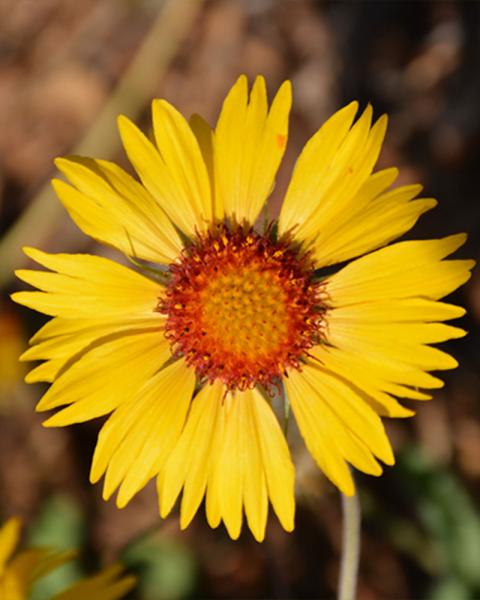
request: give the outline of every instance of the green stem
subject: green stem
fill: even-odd
[[[357,578],[360,554],[361,511],[357,493],[350,497],[342,494],[343,531],[342,538],[342,550],[340,568],[339,583],[338,600],[352,600],[356,599]]]

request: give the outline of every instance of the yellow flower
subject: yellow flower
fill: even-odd
[[[135,577],[123,575],[123,568],[120,564],[115,564],[105,568],[97,574],[84,579],[74,584],[63,592],[56,594],[52,600],[116,600],[124,597],[135,585],[136,581]]]
[[[118,487],[117,504],[122,508],[152,477],[157,477],[160,515],[167,516],[183,488],[180,522],[186,528],[206,495],[206,515],[212,528],[223,520],[232,539],[239,537],[243,512],[257,541],[264,537],[269,501],[286,531],[294,527],[294,469],[284,435],[269,403],[275,389],[284,390],[308,448],[325,475],[347,495],[355,492],[347,463],[371,475],[381,474],[380,462],[393,465],[394,457],[380,417],[404,417],[412,414],[395,397],[422,400],[431,397],[417,388],[441,388],[442,381],[428,371],[455,368],[456,360],[429,345],[464,335],[464,331],[441,322],[464,315],[464,309],[437,301],[466,281],[474,261],[443,259],[464,243],[465,234],[429,241],[406,241],[383,247],[412,227],[420,215],[437,204],[434,199],[415,199],[422,187],[411,185],[389,189],[399,173],[394,167],[372,174],[386,132],[386,115],[373,124],[370,105],[354,123],[358,107],[355,101],[333,115],[308,142],[298,160],[277,222],[255,227],[272,188],[287,142],[291,92],[289,81],[282,84],[269,109],[264,79],[258,76],[249,95],[246,77],[241,76],[229,93],[214,131],[197,115],[188,122],[165,100],[153,101],[153,142],[125,117],[119,117],[120,136],[141,183],[110,162],[79,157],[61,158],[55,163],[71,183],[55,180],[53,186],[74,221],[87,234],[134,260],[136,271],[99,256],[49,254],[27,247],[26,254],[51,272],[20,270],[17,276],[40,290],[13,294],[15,301],[55,317],[34,336],[22,360],[45,360],[26,379],[53,383],[36,408],[41,411],[66,406],[45,422],[45,426],[63,426],[112,413],[100,431],[91,469],[92,483],[105,475],[104,498],[109,498]],[[319,269],[358,257],[333,275],[324,275]]]
[[[77,554],[73,551],[60,551],[49,548],[31,548],[20,552],[13,556],[15,549],[18,544],[21,530],[21,523],[19,519],[14,517],[7,521],[0,529],[0,599],[5,600],[27,600],[32,585],[39,579],[50,573],[65,563],[71,561]],[[135,585],[135,578],[131,576],[121,577],[123,568],[118,565],[114,565],[105,569],[100,573],[75,584],[60,594],[56,594],[52,600],[83,600],[87,598],[91,600],[116,600],[121,598]]]

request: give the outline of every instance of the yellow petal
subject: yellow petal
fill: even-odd
[[[219,525],[222,517],[220,503],[222,474],[215,467],[215,461],[222,451],[222,445],[224,436],[226,416],[226,410],[220,410],[217,418],[215,430],[212,433],[212,445],[210,453],[212,460],[209,466],[207,485],[207,489],[205,506],[207,521],[211,528],[215,528]]]
[[[209,481],[209,487],[213,483],[220,514],[226,525],[230,535],[234,538],[239,534],[241,523],[241,500],[243,496],[249,526],[257,540],[263,540],[266,522],[265,483],[268,495],[275,511],[284,529],[291,531],[294,525],[294,470],[287,445],[278,423],[271,409],[258,391],[254,389],[228,396],[222,407],[225,420],[222,442],[218,445],[213,466],[214,475],[213,482]],[[215,507],[215,495],[212,500]]]
[[[216,182],[215,193],[215,216],[220,219],[226,216],[240,222],[254,223],[272,189],[277,171],[285,150],[288,134],[288,119],[291,106],[291,87],[289,82],[285,82],[280,88],[272,103],[269,112],[264,77],[257,77],[248,100],[248,86],[246,76],[241,76],[232,88],[224,101],[215,132],[214,141],[214,174]]]
[[[120,487],[117,499],[117,506],[122,509],[136,493],[153,477],[157,475],[177,442],[183,428],[190,405],[195,385],[195,376],[194,371],[186,366],[182,361],[178,361],[155,376],[140,390],[132,402],[141,399],[145,403],[149,402],[156,407],[149,420],[139,419],[130,430],[123,444],[125,454],[119,449],[112,460],[112,465],[118,455],[118,462],[127,462],[130,466]],[[126,453],[129,457],[127,461],[123,458]],[[135,457],[130,463],[130,456]]]
[[[255,405],[259,401],[262,405],[266,402],[258,397],[252,397],[246,406],[246,429],[243,433],[245,437],[246,467],[244,474],[244,488],[243,492],[245,512],[248,525],[256,540],[260,542],[264,540],[268,511],[268,503],[267,480],[268,466],[263,458],[261,437],[269,434],[259,429]],[[286,511],[282,505],[283,497],[278,495],[275,486],[276,481],[273,480],[273,492],[271,496],[279,507],[279,511],[282,516]],[[286,515],[285,522],[293,528],[293,520],[294,506],[291,506],[292,512]],[[263,425],[267,425],[272,411],[267,407],[269,415]],[[266,453],[268,462],[269,457],[267,445]],[[289,497],[288,492],[283,495]],[[289,461],[289,454],[287,450],[287,456]]]
[[[444,353],[424,345],[461,337],[466,333],[462,329],[431,321],[446,320],[462,316],[466,312],[463,308],[422,298],[401,298],[344,305],[329,311],[326,316],[328,342],[336,347],[313,348],[312,353],[320,362],[328,361],[328,366],[349,379],[349,369],[356,373],[353,377],[354,382],[365,373],[368,379],[375,379],[383,391],[404,397],[419,399],[429,399],[420,393],[404,386],[433,388],[442,386],[443,382],[422,371],[429,369],[454,368],[456,361]],[[343,362],[345,369],[339,372]]]
[[[111,162],[73,156],[56,160],[55,164],[75,187],[70,186],[59,180],[52,181],[54,189],[75,223],[88,235],[119,250],[126,255],[158,263],[172,262],[180,253],[182,246],[179,236],[164,212],[145,188],[119,167]]]
[[[10,558],[19,541],[21,530],[21,523],[20,519],[14,517],[9,519],[6,523],[4,523],[0,530],[0,578],[4,570],[6,564]]]
[[[84,579],[73,585],[66,590],[54,596],[51,600],[84,600],[88,598],[90,600],[118,600],[123,597],[135,586],[136,578],[132,576],[123,574],[123,567],[120,565],[113,565],[104,569],[96,575]]]
[[[25,383],[49,382],[53,382],[65,365],[66,361],[63,357],[62,359],[49,360],[30,370],[25,377]]]
[[[72,356],[96,340],[125,331],[152,328],[162,328],[163,318],[158,315],[150,317],[141,317],[137,319],[109,319],[105,320],[91,319],[68,319],[54,318],[48,323],[57,326],[57,331],[62,331],[66,333],[59,333],[31,346],[20,357],[20,361],[54,359]]]
[[[151,315],[145,315],[141,314],[127,319],[122,318],[114,319],[90,318],[85,319],[79,318],[54,318],[49,320],[30,338],[29,343],[32,347],[48,341],[73,338],[76,336],[82,337],[90,332],[92,340],[102,336],[106,333],[110,333],[110,328],[116,327],[121,328],[123,325],[127,330],[133,326],[141,327],[144,326],[148,327],[152,326],[156,323],[162,325],[164,317],[156,312]]]
[[[334,174],[328,180],[328,187],[319,211],[315,212],[311,219],[301,227],[296,235],[297,239],[300,235],[306,239],[316,236],[336,222],[338,215],[345,214],[354,204],[356,195],[370,175],[377,160],[386,130],[387,118],[384,114],[368,132],[371,120],[371,110],[368,106],[363,115],[352,129],[351,136],[340,151],[336,159],[339,163],[334,170]],[[365,139],[364,131],[368,131]],[[355,130],[358,125],[358,135]]]
[[[283,528],[287,531],[292,531],[294,527],[295,502],[294,495],[294,470],[287,443],[273,412],[256,388],[248,392],[249,406],[251,413],[252,425],[254,425],[260,450],[266,479],[269,498]]]
[[[25,600],[26,595],[27,591],[27,587],[25,583],[20,580],[15,574],[7,570],[7,571],[0,579],[0,598],[7,598],[10,600]]]
[[[284,381],[287,394],[299,428],[308,450],[324,474],[345,494],[351,497],[355,492],[355,486],[349,469],[337,446],[335,432],[330,431],[323,416],[322,405],[308,384],[302,377],[300,372],[294,371]]]
[[[246,469],[244,447],[245,440],[244,433],[245,424],[243,407],[240,395],[236,394],[228,396],[224,401],[224,422],[223,435],[218,453],[212,467],[217,482],[221,517],[231,538],[235,540],[239,537],[242,525],[243,484],[245,468]]]
[[[197,140],[188,123],[176,109],[164,100],[153,100],[152,105],[153,129],[157,147],[166,167],[179,193],[190,202],[195,213],[199,215],[200,224],[199,231],[205,231],[212,221],[213,209],[208,172]]]
[[[299,223],[305,223],[312,215],[318,207],[319,202],[317,197],[324,181],[325,177],[340,146],[345,140],[358,108],[358,102],[353,102],[332,115],[307,143],[298,158],[282,207],[279,220],[279,231],[281,235],[293,229],[297,230]]]
[[[239,536],[242,524],[242,510],[244,506],[248,525],[257,541],[262,541],[265,534],[269,497],[282,525],[288,531],[293,530],[294,508],[294,471],[287,445],[273,412],[257,390],[227,393],[222,384],[216,383],[203,388],[194,400],[184,431],[157,481],[161,517],[166,516],[172,508],[183,486],[184,488],[181,509],[181,528],[187,527],[201,503],[203,495],[207,493],[207,517],[211,526],[216,527],[223,520],[231,537],[235,539]]]
[[[345,364],[364,372],[373,377],[377,376],[383,380],[384,390],[405,397],[428,400],[417,392],[400,387],[392,387],[392,383],[410,385],[421,387],[438,387],[441,382],[421,371],[427,366],[421,361],[425,355],[424,344],[439,342],[463,336],[465,330],[427,321],[456,318],[464,314],[464,308],[420,298],[407,298],[405,299],[354,304],[330,310],[328,314],[329,342],[337,345],[341,350]],[[441,359],[432,368],[442,367],[451,368],[457,363],[435,349],[432,354]],[[335,355],[336,349],[330,349],[329,354],[330,359]],[[365,361],[372,361],[370,366]]]
[[[334,343],[348,350],[353,350],[358,353],[365,351],[367,346],[371,353],[371,357],[379,361],[384,360],[387,362],[398,362],[402,364],[408,364],[425,371],[436,370],[447,370],[456,368],[459,364],[455,359],[446,353],[435,348],[419,344],[404,344],[393,347],[391,342],[380,341],[376,344],[371,342],[364,344],[352,338],[347,339],[345,335],[341,339],[335,338]]]
[[[141,317],[137,319],[124,320],[110,319],[105,320],[91,319],[63,319],[56,317],[45,324],[30,341],[33,345],[20,356],[21,361],[43,359],[47,361],[31,370],[25,377],[26,383],[32,383],[40,381],[53,382],[67,366],[80,358],[95,342],[96,346],[107,337],[121,332],[162,327],[162,319],[157,315],[153,317]]]
[[[440,321],[461,318],[466,312],[464,308],[446,303],[419,298],[402,298],[363,303],[339,307],[334,310],[335,318],[344,322],[357,322],[361,320],[364,324],[403,323],[410,323]]]
[[[111,416],[101,429],[92,464],[91,477],[92,482],[97,481],[107,470],[104,488],[104,499],[108,498],[121,483],[121,486],[117,500],[118,507],[122,507],[153,477],[157,475],[178,439],[182,429],[192,396],[195,382],[194,373],[181,359],[150,377],[143,387],[139,387],[126,404],[122,404]]]
[[[339,336],[345,335],[366,341],[383,342],[387,341],[401,345],[405,344],[409,345],[438,343],[462,337],[466,334],[465,330],[441,323],[407,322],[397,323],[393,311],[391,322],[364,322],[363,317],[363,307],[369,304],[361,304],[330,310],[327,317],[330,334],[329,341],[333,341],[332,335]],[[345,317],[345,312],[349,313],[348,317],[355,313],[357,314],[357,321]]]
[[[355,208],[355,198],[370,175],[378,157],[386,129],[387,119],[385,115],[380,118],[371,129],[372,108],[368,107],[346,136],[344,126],[349,126],[357,107],[353,102],[337,118],[339,126],[338,131],[333,131],[329,122],[325,125],[328,135],[336,140],[332,145],[336,152],[326,151],[318,144],[324,136],[321,129],[316,140],[306,146],[299,158],[288,189],[280,217],[279,230],[280,234],[292,229],[297,240],[308,240],[329,229],[345,214]],[[327,160],[322,156],[325,151],[328,156]]]
[[[301,376],[315,391],[338,417],[339,421],[363,442],[373,454],[385,463],[390,465],[394,463],[394,456],[382,422],[378,415],[362,399],[351,386],[333,374],[318,366],[307,366],[302,371]]]
[[[76,557],[76,552],[71,550],[61,551],[54,550],[47,548],[33,548],[21,552],[16,555],[10,563],[7,571],[19,581],[24,583],[24,593],[27,594],[30,587],[35,581],[57,569],[60,566],[70,561]]]
[[[453,252],[465,242],[466,237],[463,233],[437,240],[415,241],[405,241],[383,248],[352,262],[327,280],[325,291],[332,306],[343,306],[356,303],[413,297],[421,297],[435,300],[450,293],[470,278],[470,271],[475,263],[470,260],[454,260],[442,261],[442,259]]]
[[[372,453],[388,464],[393,464],[394,460],[392,451],[380,419],[367,403],[347,384],[323,369],[309,366],[305,366],[301,372],[293,371],[285,381],[287,391],[295,417],[310,452],[326,475],[348,496],[354,492],[353,482],[345,462],[349,462],[364,472],[374,475],[381,475],[381,468],[373,457]]]
[[[187,527],[196,513],[205,493],[209,468],[211,460],[211,453],[214,433],[218,428],[218,416],[225,391],[222,383],[216,382],[211,385],[206,385],[193,400],[191,408],[185,427],[177,444],[168,458],[164,468],[158,479],[158,490],[160,514],[164,518],[169,514],[183,486],[185,486],[182,499],[180,523],[182,528]]]
[[[46,392],[37,406],[38,411],[49,410],[65,404],[73,405],[61,411],[49,419],[45,424],[49,426],[61,426],[91,419],[109,412],[121,403],[127,401],[133,393],[161,367],[170,356],[169,346],[161,331],[154,329],[127,333],[93,347],[59,377]]]
[[[16,271],[17,277],[44,291],[38,292],[19,292],[12,294],[12,300],[49,315],[70,318],[74,317],[79,318],[121,317],[134,318],[143,315],[152,317],[163,289],[161,285],[120,264],[99,256],[79,254],[48,254],[32,248],[24,248],[25,253],[39,264],[56,272],[25,270]]]
[[[319,266],[325,266],[345,261],[383,246],[411,229],[422,214],[436,206],[437,201],[433,199],[421,199],[411,202],[405,201],[410,197],[409,186],[405,186],[383,195],[372,202],[359,214],[353,216],[342,224],[331,230],[327,229],[324,235],[319,234],[314,243],[314,257]]]
[[[245,75],[241,75],[231,89],[223,103],[216,127],[213,140],[213,155],[214,159],[213,166],[215,181],[215,218],[222,221],[230,207],[231,200],[227,196],[239,187],[239,180],[242,148],[239,142],[239,122],[244,127],[248,102],[248,81]]]
[[[308,352],[317,362],[347,381],[366,394],[365,401],[373,406],[375,411],[382,416],[397,417],[405,417],[412,416],[414,412],[400,405],[390,394],[394,394],[398,396],[425,400],[430,398],[430,396],[392,382],[390,379],[385,379],[381,370],[376,370],[374,364],[366,364],[360,358],[336,348],[320,344]]]
[[[29,344],[32,345],[46,341],[52,338],[58,337],[71,334],[75,334],[78,330],[81,330],[90,322],[94,323],[94,320],[86,319],[78,319],[74,318],[70,319],[54,318],[47,321],[29,340]],[[103,322],[101,319],[99,323]]]
[[[420,371],[441,370],[449,370],[457,367],[458,363],[453,357],[435,348],[420,344],[404,344],[392,345],[392,342],[382,341],[381,340],[375,341],[373,337],[361,340],[358,336],[341,333],[331,335],[332,342],[338,347],[354,354],[359,355],[369,351],[369,357],[380,364],[392,367],[396,364],[402,367],[406,365],[413,367]],[[423,382],[422,387],[432,387]]]
[[[214,182],[213,149],[213,131],[210,125],[199,114],[193,114],[190,119],[189,124],[195,136],[207,170],[210,182],[210,191],[212,196],[213,208],[213,214],[215,218],[219,218],[218,212],[216,205],[214,194],[215,180]]]
[[[119,116],[118,121],[119,130],[127,156],[137,172],[143,184],[174,224],[187,235],[192,236],[198,231],[204,230],[205,226],[204,214],[200,214],[198,204],[189,195],[185,196],[185,191],[177,186],[176,175],[171,169],[181,169],[180,165],[173,166],[172,163],[167,163],[153,144],[131,121],[123,116]],[[190,173],[185,173],[185,178],[193,175]],[[177,138],[171,142],[178,143]]]

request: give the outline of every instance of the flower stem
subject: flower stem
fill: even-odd
[[[350,497],[342,494],[343,531],[342,538],[342,549],[339,580],[338,600],[354,600],[356,596],[357,578],[360,554],[361,509],[357,493]]]

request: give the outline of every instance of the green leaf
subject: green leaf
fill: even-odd
[[[444,573],[451,582],[455,577],[472,588],[480,588],[480,570],[478,564],[480,553],[480,515],[476,506],[458,478],[446,470],[432,464],[417,449],[413,448],[401,455],[398,466],[405,471],[404,479],[410,490],[410,494],[415,505],[420,522],[431,538],[442,556]]]
[[[79,506],[71,499],[65,496],[51,496],[44,504],[37,519],[28,529],[26,542],[24,547],[50,547],[59,550],[75,549],[80,548],[84,539],[85,523]],[[63,565],[35,583],[28,600],[47,600],[80,578],[84,574],[77,561]]]
[[[195,587],[197,578],[197,565],[193,555],[186,545],[157,533],[146,536],[131,544],[122,555],[122,562],[129,569],[139,574],[139,587],[141,591],[141,597],[145,600],[178,600],[189,597]]]
[[[468,589],[463,582],[453,577],[449,577],[442,579],[437,583],[436,583],[428,595],[428,600],[471,600],[472,597]]]

